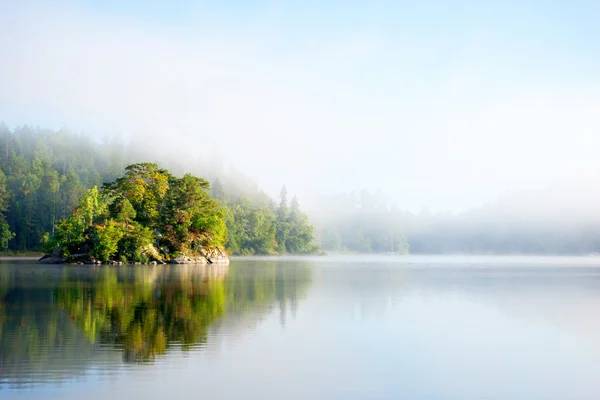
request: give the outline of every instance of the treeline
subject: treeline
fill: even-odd
[[[405,254],[409,252],[410,247],[405,234],[403,216],[400,210],[395,207],[389,207],[380,194],[372,194],[365,190],[357,194],[353,193],[340,195],[319,199],[318,205],[311,210],[311,214],[317,225],[317,234],[321,248],[326,251],[340,252],[381,253],[392,253]]]
[[[410,254],[595,254],[600,253],[600,210],[596,205],[600,199],[600,192],[593,183],[587,181],[563,187],[554,187],[539,191],[515,195],[481,207],[458,213],[436,213],[425,210],[418,213],[412,213],[390,204],[381,193],[360,192],[320,198],[315,205],[309,205],[310,215],[316,226],[316,235],[324,251],[401,252],[410,248]]]
[[[145,161],[153,162],[170,170],[173,174],[183,176],[187,171],[213,182],[213,188],[203,187],[221,202],[226,220],[227,232],[227,248],[234,254],[273,254],[314,252],[318,249],[313,244],[313,230],[305,213],[300,210],[296,199],[290,206],[284,196],[278,204],[271,199],[250,179],[234,168],[226,172],[221,164],[213,159],[188,159],[184,166],[180,161],[162,157],[157,160],[157,155],[145,150],[143,145],[134,142],[127,145],[117,138],[106,138],[100,142],[86,135],[74,133],[64,129],[57,131],[24,126],[13,130],[0,123],[0,250],[17,252],[41,250],[48,237],[54,235],[59,222],[68,218],[88,189],[113,181],[124,173],[127,165]]]
[[[310,223],[306,214],[300,210],[297,198],[294,196],[288,205],[287,192],[285,185],[281,191],[279,204],[275,206],[273,202],[254,202],[248,197],[229,198],[218,179],[213,187],[213,196],[227,206],[227,211],[226,223],[228,231],[228,241],[226,246],[233,254],[242,255],[264,254],[268,255],[283,254],[304,254],[317,252],[319,247],[313,244],[313,227]]]
[[[425,212],[418,214],[409,214],[405,216],[405,225],[412,252],[423,254],[524,254],[577,255],[594,254],[600,252],[600,220],[591,214],[584,220],[578,220],[559,210],[555,213],[538,218],[531,213],[523,214],[514,210],[504,209],[500,206],[489,206],[466,212],[455,214],[434,214]],[[556,219],[556,215],[562,218]]]

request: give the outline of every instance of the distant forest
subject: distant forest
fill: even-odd
[[[362,192],[319,198],[316,210],[309,206],[309,212],[316,227],[316,234],[321,240],[323,250],[334,251],[388,252],[408,252],[415,254],[532,254],[569,255],[590,254],[597,255],[600,250],[600,206],[596,206],[596,198],[589,184],[564,188],[554,188],[510,199],[501,199],[496,203],[459,213],[432,213],[426,210],[419,213],[408,212],[386,202],[381,193]]]
[[[89,188],[113,181],[123,174],[128,164],[149,161],[168,168],[176,175],[191,172],[212,182],[209,194],[218,200],[225,211],[228,238],[226,248],[232,253],[238,255],[265,255],[315,253],[319,249],[313,242],[313,228],[295,196],[289,201],[285,186],[277,203],[258,188],[256,184],[235,169],[225,172],[216,160],[187,159],[183,163],[166,158],[162,159],[134,143],[127,145],[115,138],[107,139],[100,143],[92,138],[65,130],[56,131],[25,126],[11,130],[6,125],[0,125],[0,250],[19,252],[40,250],[48,236],[54,234],[58,223],[69,216],[80,199]]]

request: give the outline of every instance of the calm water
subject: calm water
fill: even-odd
[[[329,257],[233,260],[230,266],[106,267],[38,266],[16,261],[0,261],[0,398],[123,399],[205,398],[230,399],[600,399],[600,258],[422,257]]]

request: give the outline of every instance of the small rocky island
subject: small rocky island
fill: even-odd
[[[147,264],[228,263],[229,259],[224,250],[227,234],[224,209],[208,195],[209,181],[187,174],[180,179],[152,163],[139,163],[127,166],[125,175],[115,181],[91,189],[82,197],[70,216],[58,224],[54,235],[45,238],[44,249],[45,255],[37,262],[47,264],[71,263],[78,264]]]

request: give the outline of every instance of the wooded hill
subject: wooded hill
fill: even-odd
[[[56,131],[25,126],[12,130],[0,124],[0,249],[13,252],[39,250],[59,231],[59,227],[78,207],[82,198],[92,195],[87,191],[95,187],[109,195],[110,186],[103,187],[104,182],[115,182],[126,173],[126,165],[153,161],[157,171],[168,168],[171,172],[165,178],[170,189],[172,183],[182,192],[187,185],[203,192],[216,201],[213,209],[221,210],[225,223],[225,232],[214,235],[233,254],[279,254],[316,252],[317,248],[313,243],[313,228],[306,215],[300,209],[296,198],[289,202],[284,188],[279,204],[263,193],[255,183],[233,168],[228,172],[215,166],[214,160],[188,159],[184,168],[181,163],[168,159],[156,160],[156,155],[146,152],[134,143],[127,145],[114,138],[99,142],[88,136],[65,130]],[[156,223],[152,200],[144,199],[139,205],[129,200],[135,212],[137,223]],[[118,218],[112,209],[107,215],[117,223]],[[184,171],[203,178],[184,177]]]

